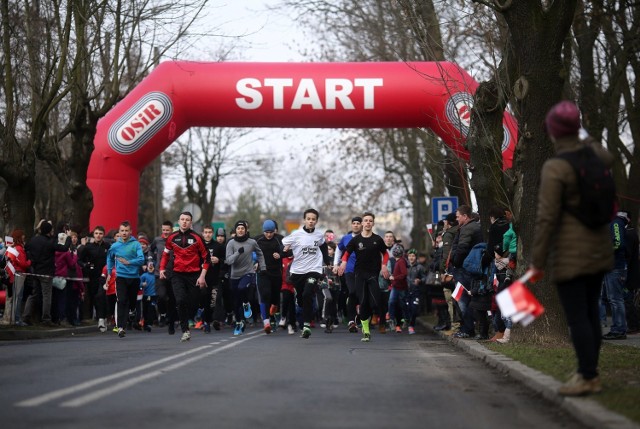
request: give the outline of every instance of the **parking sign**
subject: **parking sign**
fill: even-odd
[[[443,219],[450,213],[455,212],[458,206],[458,197],[434,197],[431,199],[432,207],[432,217],[434,224]]]

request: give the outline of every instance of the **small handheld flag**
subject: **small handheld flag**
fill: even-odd
[[[496,295],[496,300],[501,312],[504,317],[510,317],[514,323],[520,323],[524,326],[528,325],[538,317],[544,313],[544,308],[525,285],[528,281],[534,281],[532,270],[528,270],[523,276],[506,289]]]

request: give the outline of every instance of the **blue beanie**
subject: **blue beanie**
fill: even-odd
[[[263,224],[263,230],[264,232],[269,231],[275,231],[277,227],[276,226],[275,222],[273,220],[267,219]]]

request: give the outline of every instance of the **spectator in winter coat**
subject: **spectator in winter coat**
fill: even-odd
[[[598,306],[603,274],[613,268],[613,251],[611,246],[602,246],[611,240],[608,226],[591,229],[571,213],[579,207],[581,195],[577,176],[571,164],[564,159],[554,157],[547,160],[543,165],[541,173],[530,273],[536,278],[542,277],[545,265],[551,273],[551,280],[556,283],[560,301],[566,316],[578,362],[577,372],[558,390],[561,395],[573,396],[596,393],[602,390],[598,372],[598,364],[601,341],[601,329]],[[558,154],[573,152],[583,149],[587,143],[579,139],[580,113],[576,105],[568,100],[555,105],[546,116],[545,126]],[[608,168],[613,164],[613,157],[598,144],[588,144]],[[552,258],[547,261],[549,255],[556,255]]]
[[[5,270],[8,275],[8,291],[5,303],[5,310],[1,324],[9,324],[13,321],[16,326],[25,326],[21,319],[21,309],[25,277],[15,274],[26,273],[31,266],[31,262],[27,257],[26,251],[24,247],[24,243],[25,235],[22,229],[17,229],[12,232],[11,236],[7,237],[6,264]],[[15,314],[12,312],[15,308]]]
[[[468,205],[460,205],[456,211],[456,219],[460,227],[458,234],[454,241],[451,259],[454,269],[454,278],[456,282],[460,282],[467,290],[470,290],[473,278],[463,267],[464,261],[474,246],[479,243],[483,242],[483,238],[480,223]],[[468,312],[470,301],[470,296],[466,292],[458,302],[459,307],[462,314],[462,324],[459,331],[453,336],[457,338],[469,338],[475,336],[475,329],[473,319],[473,310]]]
[[[69,236],[63,244],[59,244],[56,237],[52,236],[53,227],[50,222],[46,221],[40,224],[39,228],[39,233],[28,242],[26,246],[26,250],[29,258],[32,262],[33,273],[39,276],[33,276],[32,283],[32,292],[26,302],[23,321],[28,324],[35,322],[36,316],[35,311],[37,302],[42,302],[41,322],[43,326],[53,326],[51,319],[52,285],[52,280],[55,273],[55,252],[60,251],[67,252],[71,244],[71,240]]]

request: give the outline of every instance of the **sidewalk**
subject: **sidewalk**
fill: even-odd
[[[525,385],[548,400],[556,404],[566,411],[587,428],[598,429],[640,429],[639,425],[623,416],[608,410],[598,403],[588,398],[574,398],[564,397],[558,394],[557,390],[561,383],[553,378],[538,371],[530,368],[519,362],[486,348],[477,341],[456,339],[441,332],[434,331],[432,325],[422,318],[418,318],[418,322],[423,326],[468,353]],[[640,347],[640,334],[628,336],[628,340],[621,340],[619,344]]]

